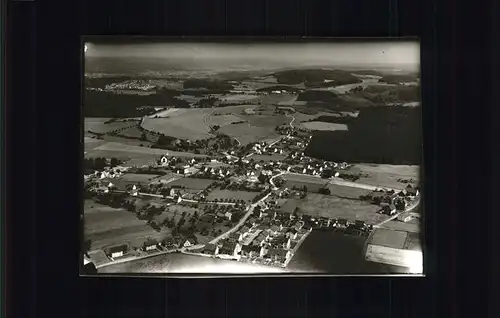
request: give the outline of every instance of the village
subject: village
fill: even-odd
[[[304,155],[304,150],[311,138],[310,132],[288,125],[275,128],[281,134],[277,140],[224,149],[216,155],[191,157],[172,154],[166,151],[165,155],[155,158],[153,163],[145,165],[128,165],[116,159],[102,158],[92,159],[95,166],[100,159],[99,169],[88,168],[85,175],[85,199],[100,205],[124,209],[153,229],[156,234],[138,237],[124,236],[124,241],[105,244],[99,249],[89,248],[85,255],[99,267],[114,262],[127,261],[159,254],[176,252],[282,267],[286,267],[301,244],[312,230],[325,230],[340,231],[347,234],[368,236],[374,225],[361,220],[308,215],[296,208],[292,211],[284,211],[283,206],[287,199],[300,200],[309,195],[307,186],[290,186],[285,176],[290,176],[347,182],[352,176],[349,172],[350,165],[311,158]],[[410,184],[403,190],[375,188],[369,194],[363,195],[357,199],[379,206],[376,212],[406,222],[414,216],[402,213],[418,203],[419,189]],[[331,192],[327,187],[318,187],[317,193]]]

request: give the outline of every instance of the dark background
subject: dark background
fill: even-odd
[[[491,94],[496,83],[490,73],[498,64],[490,44],[498,43],[492,33],[492,10],[486,7],[488,2],[475,1],[474,8],[468,2],[440,1],[314,1],[310,0],[192,1],[74,1],[7,2],[7,22],[7,106],[4,114],[7,194],[4,208],[7,212],[3,224],[7,223],[7,309],[17,317],[194,317],[236,317],[303,317],[311,315],[326,317],[451,317],[466,316],[487,317],[495,308],[482,303],[488,300],[493,304],[491,272],[494,266],[490,230],[495,229],[491,211],[500,211],[492,193],[499,193],[493,174],[499,170],[492,163],[498,145],[493,144]],[[419,36],[421,40],[425,180],[426,240],[425,278],[283,278],[168,280],[148,278],[78,278],[78,223],[81,191],[80,164],[81,157],[80,128],[81,35],[101,35],[105,34],[191,36]]]

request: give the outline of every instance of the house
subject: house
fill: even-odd
[[[219,254],[227,255],[231,256],[236,257],[241,250],[241,245],[235,242],[232,242],[226,241],[219,250]]]
[[[229,235],[229,239],[237,242],[242,240],[243,238],[243,234],[240,232],[234,232]]]
[[[259,230],[263,231],[267,229],[268,229],[268,225],[263,224],[259,224],[261,225],[258,225],[256,229]]]
[[[292,229],[287,230],[286,235],[289,238],[294,240],[297,239],[298,235],[298,231],[297,230],[292,228]]]
[[[262,235],[266,237],[266,239],[270,238],[273,234],[272,230],[268,228],[267,228],[259,235]]]
[[[241,251],[241,255],[247,257],[252,258],[257,257],[261,257],[264,255],[264,251],[265,251],[264,247],[255,245],[245,245],[247,246],[242,246]]]
[[[261,210],[259,206],[259,209],[254,209],[253,214],[254,216],[258,218],[262,218],[263,217],[263,213],[262,208]]]
[[[184,247],[191,247],[197,244],[196,243],[196,242],[194,238],[187,238],[182,245]]]
[[[297,221],[294,226],[295,229],[298,230],[299,230],[304,226],[305,222],[303,221]]]
[[[160,160],[160,164],[163,165],[168,165],[169,161],[167,156],[162,156]]]
[[[114,246],[108,249],[106,253],[108,257],[114,258],[123,256],[123,255],[127,253],[128,249],[128,245],[124,244],[118,246]]]
[[[401,210],[401,211],[405,210],[406,206],[406,202],[405,200],[398,197],[399,198],[394,201],[394,205],[395,204],[397,210]]]
[[[130,192],[131,195],[133,196],[137,196],[138,194],[138,189],[135,184],[132,186],[132,188]]]
[[[250,243],[253,245],[259,246],[263,246],[267,239],[267,236],[263,235],[264,234],[260,234]]]
[[[249,227],[245,225],[241,228],[240,227],[240,231],[243,235],[244,236],[250,232],[250,227]]]
[[[405,190],[406,190],[406,194],[409,196],[411,196],[415,197],[419,195],[419,190],[415,188],[410,185],[408,185]]]
[[[148,239],[145,243],[144,241],[143,248],[142,246],[143,251],[148,251],[157,250],[158,244],[158,242],[154,240],[150,239]]]
[[[386,203],[381,203],[380,205],[382,208],[382,212],[389,215],[392,215],[396,213],[396,209],[395,205],[391,203],[392,204]]]
[[[337,220],[337,226],[343,228],[347,227],[349,224],[348,220],[342,218]]]
[[[266,253],[266,258],[270,259],[274,261],[284,262],[286,259],[290,258],[291,254],[291,252],[290,251],[278,248],[272,248],[270,249],[269,249],[267,255]]]
[[[167,248],[175,248],[179,247],[178,243],[172,238],[165,238],[161,243],[161,245]]]
[[[362,229],[366,227],[366,223],[364,221],[360,220],[355,220],[354,225],[355,228]]]
[[[210,244],[208,244],[205,245],[202,251],[203,254],[213,255],[217,255],[219,251],[219,247],[217,245],[208,243]]]
[[[174,197],[176,193],[176,189],[172,188],[169,190],[169,196]]]
[[[276,247],[287,249],[289,249],[291,244],[291,239],[287,237],[285,236],[287,235],[283,235],[273,239],[271,242],[271,246]]]
[[[271,221],[271,219],[267,217],[266,217],[262,220],[261,224],[266,225],[270,225]]]
[[[271,226],[270,230],[273,235],[277,234],[279,231],[280,230],[279,226],[275,225],[274,225],[272,226]]]
[[[228,211],[229,212],[227,212],[223,215],[229,220],[231,220],[233,213]]]
[[[268,217],[272,219],[276,219],[278,217],[278,213],[275,211],[269,211],[267,214]]]

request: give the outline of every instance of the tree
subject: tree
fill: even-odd
[[[319,193],[321,194],[330,195],[331,193],[330,189],[328,188],[321,188],[320,190],[319,188]]]
[[[114,167],[120,164],[120,161],[116,158],[111,158],[111,159],[110,163],[112,167]]]
[[[141,135],[140,140],[143,141],[148,141],[147,135],[144,131]]]
[[[88,258],[88,251],[90,250],[92,242],[90,239],[89,239],[82,241],[82,251]]]

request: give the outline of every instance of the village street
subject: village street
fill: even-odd
[[[264,201],[270,196],[272,192],[271,192],[265,196],[255,203],[251,204],[248,209],[246,213],[234,227],[210,241],[211,244],[215,244],[218,241],[227,237],[227,236],[235,231],[245,223],[248,218],[253,212],[253,211],[257,205]]]

